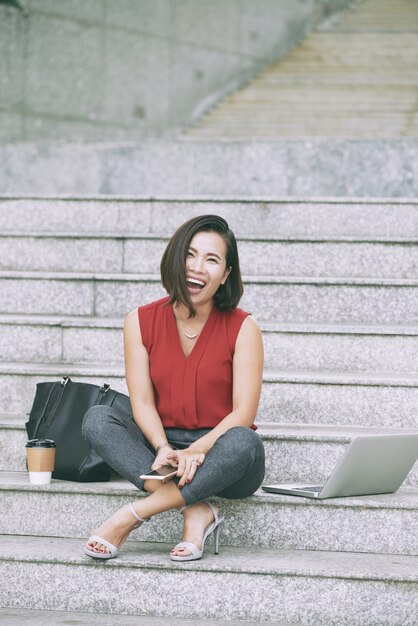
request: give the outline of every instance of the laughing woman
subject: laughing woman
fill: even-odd
[[[224,219],[213,214],[190,219],[178,229],[169,242],[161,261],[162,282],[169,296],[132,311],[125,320],[124,331],[125,366],[133,416],[123,416],[110,407],[97,406],[90,409],[84,419],[84,435],[93,449],[122,476],[149,494],[119,509],[92,534],[84,549],[88,556],[105,559],[115,557],[132,530],[159,513],[172,509],[179,509],[184,519],[183,539],[170,551],[170,558],[179,562],[202,558],[206,538],[213,532],[217,554],[219,531],[224,519],[218,507],[207,499],[213,496],[233,499],[249,497],[260,485],[264,476],[264,448],[254,426],[262,386],[263,352],[261,333],[254,319],[237,306],[243,291],[235,236]],[[168,464],[176,469],[176,477],[166,482],[139,478],[146,472]]]

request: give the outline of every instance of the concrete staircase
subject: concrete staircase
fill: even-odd
[[[246,290],[242,305],[253,313],[262,327],[266,350],[264,386],[258,421],[267,452],[267,479],[286,481],[324,480],[354,435],[365,433],[417,432],[418,369],[417,360],[418,311],[418,203],[413,200],[307,200],[189,199],[166,200],[102,198],[28,198],[0,197],[0,452],[0,606],[7,607],[6,618],[14,617],[11,608],[101,613],[134,615],[207,620],[309,625],[415,626],[418,573],[418,467],[413,468],[401,490],[391,495],[337,499],[317,502],[259,492],[246,501],[222,501],[226,519],[218,558],[207,552],[203,561],[175,567],[166,554],[181,533],[180,515],[167,513],[134,533],[117,560],[97,564],[82,554],[83,539],[111,512],[139,494],[130,484],[120,479],[108,483],[85,484],[57,481],[46,487],[29,487],[24,464],[25,414],[29,411],[37,382],[69,375],[75,380],[106,382],[123,391],[122,317],[137,305],[162,295],[158,279],[158,261],[169,234],[184,220],[197,213],[216,212],[225,216],[238,235]]]
[[[188,136],[195,138],[247,138],[324,137],[381,138],[418,137],[418,3],[414,0],[363,0],[356,3],[338,19],[334,16],[306,38],[285,57],[274,63],[242,89],[231,95],[210,111],[188,131]]]

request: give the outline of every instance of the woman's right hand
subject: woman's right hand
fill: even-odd
[[[201,466],[205,459],[205,454],[189,448],[178,450],[171,450],[168,455],[168,460],[170,464],[177,468],[177,476],[181,478],[178,483],[179,490],[186,484],[190,484],[192,481],[199,466]],[[176,461],[176,465],[172,464]]]
[[[173,452],[172,448],[168,446],[163,446],[165,447],[160,448],[151,467],[153,470],[165,465],[169,465],[177,469],[177,461],[174,459],[170,459],[166,457]]]

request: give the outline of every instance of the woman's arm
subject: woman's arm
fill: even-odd
[[[134,420],[140,428],[146,438],[155,449],[167,440],[162,423],[155,406],[154,392],[149,369],[149,356],[143,344],[140,329],[137,310],[133,310],[127,317],[124,324],[124,340],[125,374],[130,397]]]
[[[195,452],[207,453],[221,435],[234,426],[251,426],[255,419],[261,394],[264,358],[264,352],[261,332],[258,325],[252,316],[247,316],[242,325],[237,338],[233,360],[233,410],[220,423],[204,436],[192,444],[189,448]]]

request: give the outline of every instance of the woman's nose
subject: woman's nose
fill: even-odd
[[[203,273],[204,261],[202,258],[198,257],[193,257],[195,258],[192,258],[190,263],[189,268],[197,273]]]

